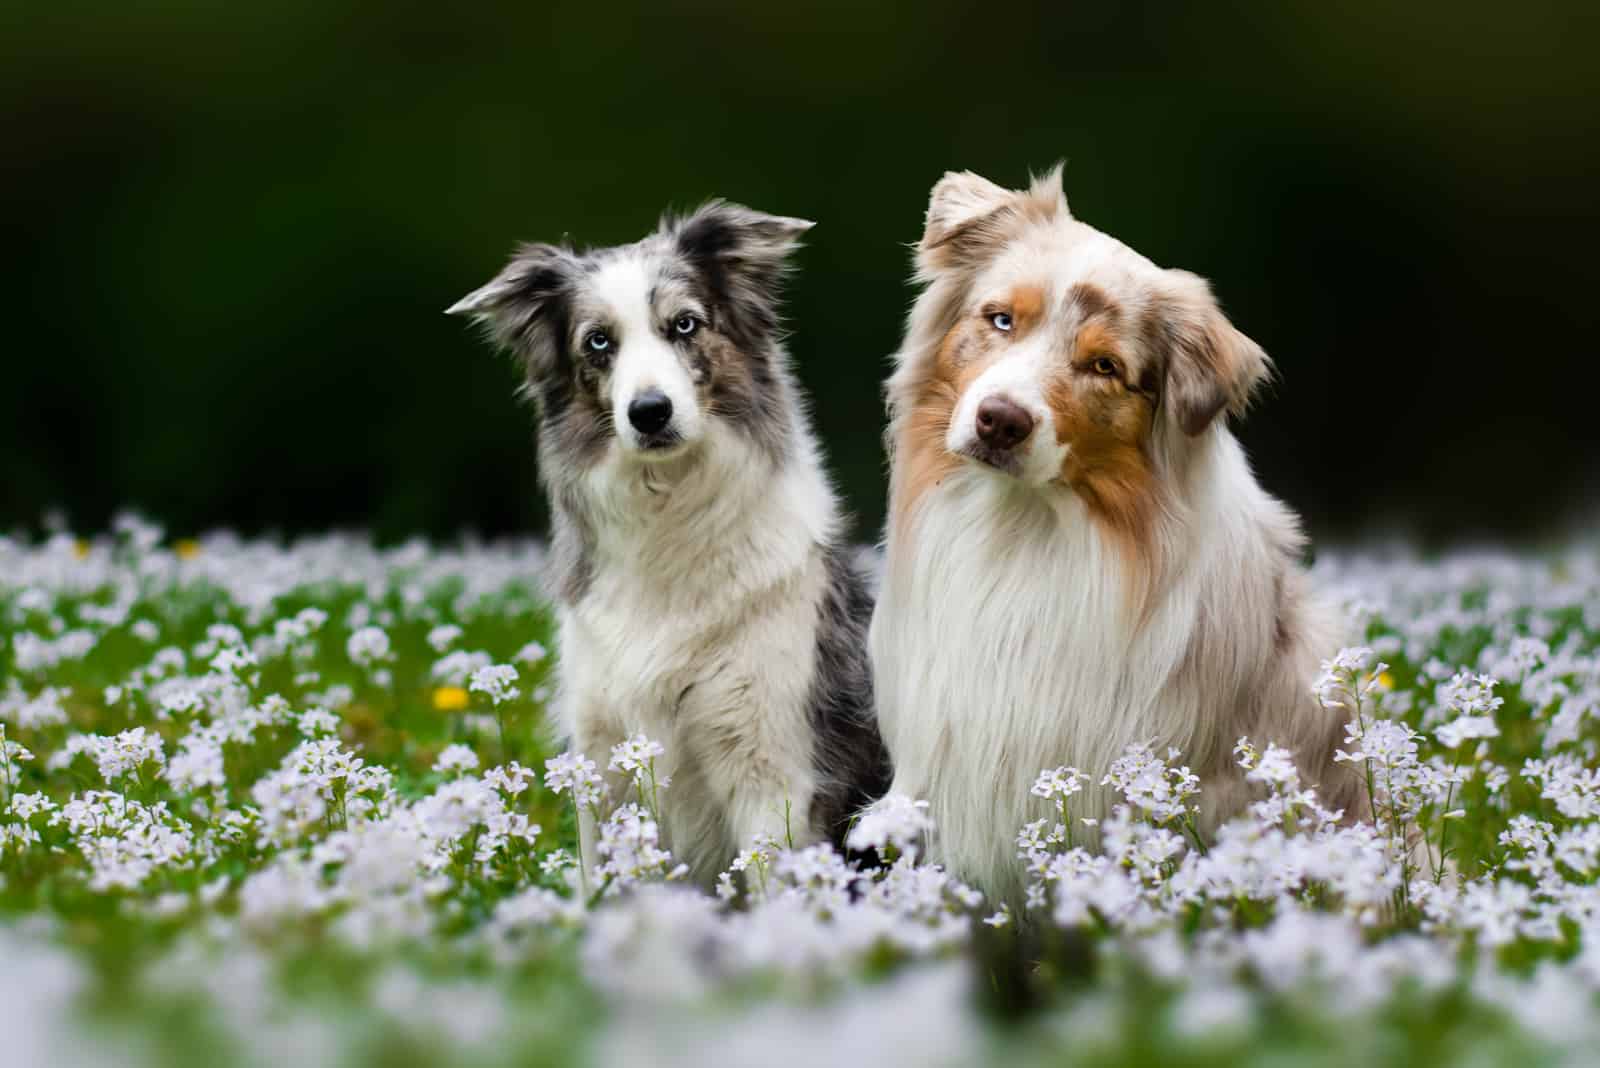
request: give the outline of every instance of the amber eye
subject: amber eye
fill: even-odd
[[[1116,363],[1111,357],[1101,356],[1092,361],[1091,368],[1095,374],[1107,377],[1116,376],[1118,368]]]

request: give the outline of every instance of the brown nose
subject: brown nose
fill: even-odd
[[[976,423],[978,436],[982,442],[994,449],[1009,451],[1026,439],[1033,429],[1034,419],[1027,411],[1015,403],[1002,397],[992,396],[982,401],[977,410]]]

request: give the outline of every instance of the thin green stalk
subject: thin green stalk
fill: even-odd
[[[613,880],[613,876],[608,875],[600,886],[595,890],[593,894],[586,899],[586,908],[593,909],[602,900],[605,892],[609,887]]]
[[[1189,835],[1200,854],[1205,857],[1208,853],[1208,849],[1194,822],[1192,813],[1185,811],[1181,826]]]
[[[653,818],[659,825],[660,821],[659,786],[654,765],[654,756],[648,762],[647,767],[650,783],[650,791],[651,799],[649,807]]]
[[[586,894],[588,885],[586,864],[583,849],[581,820],[582,822],[582,815],[575,796],[571,796],[571,802],[574,814],[577,833],[575,848],[577,854],[580,885],[580,892]]]
[[[1449,828],[1449,814],[1456,784],[1453,780],[1449,785],[1440,821],[1441,825],[1439,843],[1439,861],[1435,871],[1435,879],[1436,885],[1441,883],[1445,867],[1447,855],[1445,850],[1446,840]],[[1458,777],[1460,772],[1462,752],[1458,746],[1456,761],[1453,768]]]
[[[5,772],[6,796],[5,812],[9,818],[12,812],[12,799],[15,789],[12,778],[11,761],[9,753],[4,725],[0,723],[0,764],[3,764]]]

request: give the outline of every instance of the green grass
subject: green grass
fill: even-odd
[[[248,899],[287,855],[304,859],[321,886],[343,885],[317,846],[353,824],[335,805],[293,845],[264,843],[252,789],[304,740],[293,721],[267,725],[222,746],[225,785],[211,791],[175,787],[151,763],[107,783],[88,754],[52,768],[69,737],[144,728],[159,736],[168,762],[195,728],[280,696],[295,713],[330,703],[341,747],[390,772],[397,808],[424,800],[457,777],[433,769],[446,745],[466,744],[487,768],[514,761],[540,771],[555,750],[544,707],[555,660],[552,616],[533,579],[536,550],[379,553],[357,540],[279,551],[223,539],[159,550],[129,538],[0,545],[0,725],[35,758],[10,762],[0,816],[41,836],[0,851],[0,1026],[14,1035],[12,1050],[56,1062],[98,1057],[147,1063],[563,1064],[635,1054],[692,1059],[742,1037],[780,1064],[826,1050],[873,1060],[992,1057],[1035,1064],[1447,1064],[1545,1060],[1570,1047],[1593,1052],[1593,1034],[1570,1006],[1595,1008],[1578,923],[1491,947],[1472,931],[1433,922],[1416,900],[1396,898],[1362,935],[1372,951],[1412,935],[1444,947],[1454,974],[1442,984],[1399,983],[1374,1003],[1351,1008],[1351,992],[1307,978],[1280,989],[1244,958],[1233,975],[1245,1009],[1236,1020],[1179,974],[1164,974],[1141,935],[1124,929],[986,928],[924,955],[887,940],[851,953],[842,966],[755,967],[681,997],[605,988],[584,960],[612,936],[574,920],[535,924],[504,944],[487,937],[500,907],[534,886],[569,894],[568,881],[542,861],[577,846],[571,804],[536,784],[508,805],[543,829],[534,846],[508,845],[488,863],[475,862],[476,829],[413,886],[372,899],[413,910],[392,930],[372,926],[368,900],[338,900],[260,920]],[[1419,729],[1437,695],[1427,662],[1472,666],[1528,633],[1579,660],[1570,672],[1546,671],[1566,689],[1554,699],[1502,682],[1497,736],[1470,762],[1511,772],[1497,791],[1478,773],[1417,819],[1430,842],[1445,832],[1453,878],[1523,880],[1499,835],[1520,814],[1569,830],[1592,821],[1564,816],[1519,769],[1551,753],[1550,726],[1566,702],[1592,701],[1600,686],[1593,554],[1560,561],[1509,560],[1511,590],[1442,564],[1335,569],[1325,578],[1346,594],[1371,596],[1390,575],[1425,575],[1419,591],[1393,594],[1364,625],[1389,668],[1380,697]],[[23,821],[9,813],[16,797],[40,792],[58,807],[97,789],[165,811],[203,846],[196,855],[157,865],[131,888],[96,889],[80,840],[42,814]],[[185,655],[161,677],[210,678],[218,624],[236,626],[248,648],[309,607],[327,614],[324,626],[233,675],[190,711],[164,715],[152,666]],[[553,655],[520,664],[519,697],[497,708],[481,693],[462,694],[436,680],[429,631],[447,622],[462,629],[450,646],[508,664],[535,640]],[[1178,944],[1268,932],[1285,904],[1244,898],[1176,911]],[[393,647],[384,664],[361,666],[346,651],[351,632],[379,620]],[[66,722],[22,725],[22,703],[57,690]],[[630,947],[629,966],[670,986],[678,960]],[[1595,768],[1596,727],[1581,715],[1576,738],[1553,748]],[[37,648],[81,629],[93,647],[51,663]],[[1340,911],[1322,886],[1301,888],[1309,911]],[[1594,877],[1567,865],[1560,877],[1585,902]],[[940,967],[960,967],[964,981],[928,994]],[[243,813],[247,834],[222,834],[225,811]],[[1556,1006],[1542,1030],[1537,1006]],[[1446,807],[1466,814],[1441,824]]]

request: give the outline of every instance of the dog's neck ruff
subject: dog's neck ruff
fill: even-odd
[[[776,462],[735,429],[714,425],[703,440],[683,455],[657,464],[623,456],[609,458],[586,474],[582,488],[594,570],[645,595],[684,596],[701,603],[716,591],[729,595],[779,583],[814,562],[820,547],[834,538],[837,507],[808,440],[801,436],[800,447]]]
[[[1099,778],[1129,744],[1148,742],[1190,751],[1201,719],[1200,695],[1181,681],[1185,662],[1224,589],[1251,598],[1250,543],[1265,545],[1260,532],[1250,533],[1262,495],[1231,435],[1218,426],[1197,442],[1158,532],[1167,564],[1144,608],[1128,589],[1136,578],[1121,547],[1066,486],[1030,489],[990,472],[964,465],[925,495],[903,525],[892,523],[886,577],[871,636],[881,725],[895,763],[896,789],[929,799],[936,832],[931,854],[1005,898],[1020,896],[1020,872],[1011,838],[1024,823],[1053,812],[1027,792],[1040,769],[1066,764]],[[1074,799],[1072,818],[1103,816],[1110,800],[1093,786]]]

